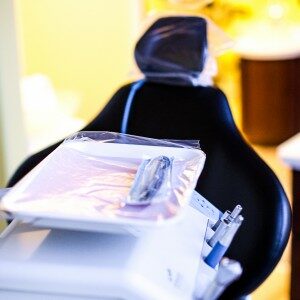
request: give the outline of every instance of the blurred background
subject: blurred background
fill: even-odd
[[[214,81],[227,95],[236,123],[246,138],[273,169],[280,179],[291,199],[291,171],[278,160],[276,153],[276,147],[291,136],[300,131],[300,109],[297,101],[300,97],[300,14],[300,0],[203,0],[84,0],[0,0],[0,186],[4,186],[8,178],[24,158],[80,129],[100,111],[119,87],[138,78],[133,58],[133,51],[135,43],[153,14],[170,12],[196,14],[202,14],[210,18],[235,42],[233,47],[225,52],[217,58],[219,72]],[[253,299],[289,299],[290,261],[289,246],[279,265],[263,286],[253,294]]]

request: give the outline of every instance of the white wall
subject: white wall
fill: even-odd
[[[26,141],[22,117],[20,102],[19,75],[19,71],[16,27],[14,15],[14,4],[13,0],[0,0],[0,186],[3,186],[18,165],[24,158],[26,154]]]

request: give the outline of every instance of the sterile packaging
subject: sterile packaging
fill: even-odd
[[[200,150],[198,141],[176,141],[160,140],[109,132],[79,132],[69,137],[54,151],[25,177],[9,192],[2,199],[2,209],[16,217],[25,221],[45,226],[115,232],[125,232],[139,230],[140,227],[153,227],[174,221],[182,214],[184,206],[188,203],[191,193],[195,187],[205,161],[205,154]],[[166,157],[170,159],[171,165],[166,176],[163,181],[158,178],[162,173],[163,168],[153,173],[157,181],[153,186],[158,190],[146,205],[134,205],[127,201],[139,168],[146,161],[159,157]]]

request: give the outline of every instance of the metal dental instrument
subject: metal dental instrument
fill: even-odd
[[[242,268],[239,262],[227,258],[223,258],[220,263],[220,265],[216,276],[214,280],[209,286],[201,299],[204,300],[213,300],[218,299],[225,289],[227,287],[234,281],[238,279],[241,276],[242,272]]]
[[[173,160],[165,156],[159,156],[154,158],[143,161],[143,162],[138,169],[132,186],[128,196],[127,195],[126,204],[131,205],[148,205],[152,202],[153,198],[157,195],[159,191],[165,187],[170,187],[171,177],[172,162]]]
[[[208,255],[204,260],[206,264],[212,268],[215,268],[222,258],[226,252],[232,241],[237,231],[242,223],[244,219],[242,216],[238,216],[232,223],[231,225],[221,238],[216,243],[211,251]]]
[[[231,222],[226,218],[226,219],[221,220],[220,224],[217,228],[213,236],[207,242],[209,246],[214,247],[216,244],[225,233],[226,232],[228,227],[231,226]]]
[[[213,225],[212,230],[215,231],[216,231],[216,230],[224,219],[225,219],[232,213],[228,210],[226,210],[219,220]]]
[[[1,206],[1,199],[5,194],[11,190],[11,188],[1,188],[0,191],[0,219],[11,220],[13,219],[13,217],[11,213],[7,211],[2,209]]]
[[[219,226],[220,225],[222,220],[226,219],[230,221],[231,222],[240,214],[242,210],[242,206],[241,205],[237,205],[231,213],[228,209],[225,213],[224,213],[220,219],[220,220],[217,221],[212,228],[212,230],[216,231]]]
[[[0,191],[0,200],[9,190],[10,192],[11,188],[1,188]]]
[[[227,218],[232,222],[233,220],[237,218],[237,216],[241,213],[242,209],[242,206],[241,205],[237,205],[231,213]]]

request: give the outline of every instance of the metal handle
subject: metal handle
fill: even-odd
[[[7,211],[2,209],[1,204],[1,200],[4,195],[10,190],[12,189],[10,188],[1,188],[0,191],[0,219],[12,220],[13,218],[12,214],[11,213]]]

